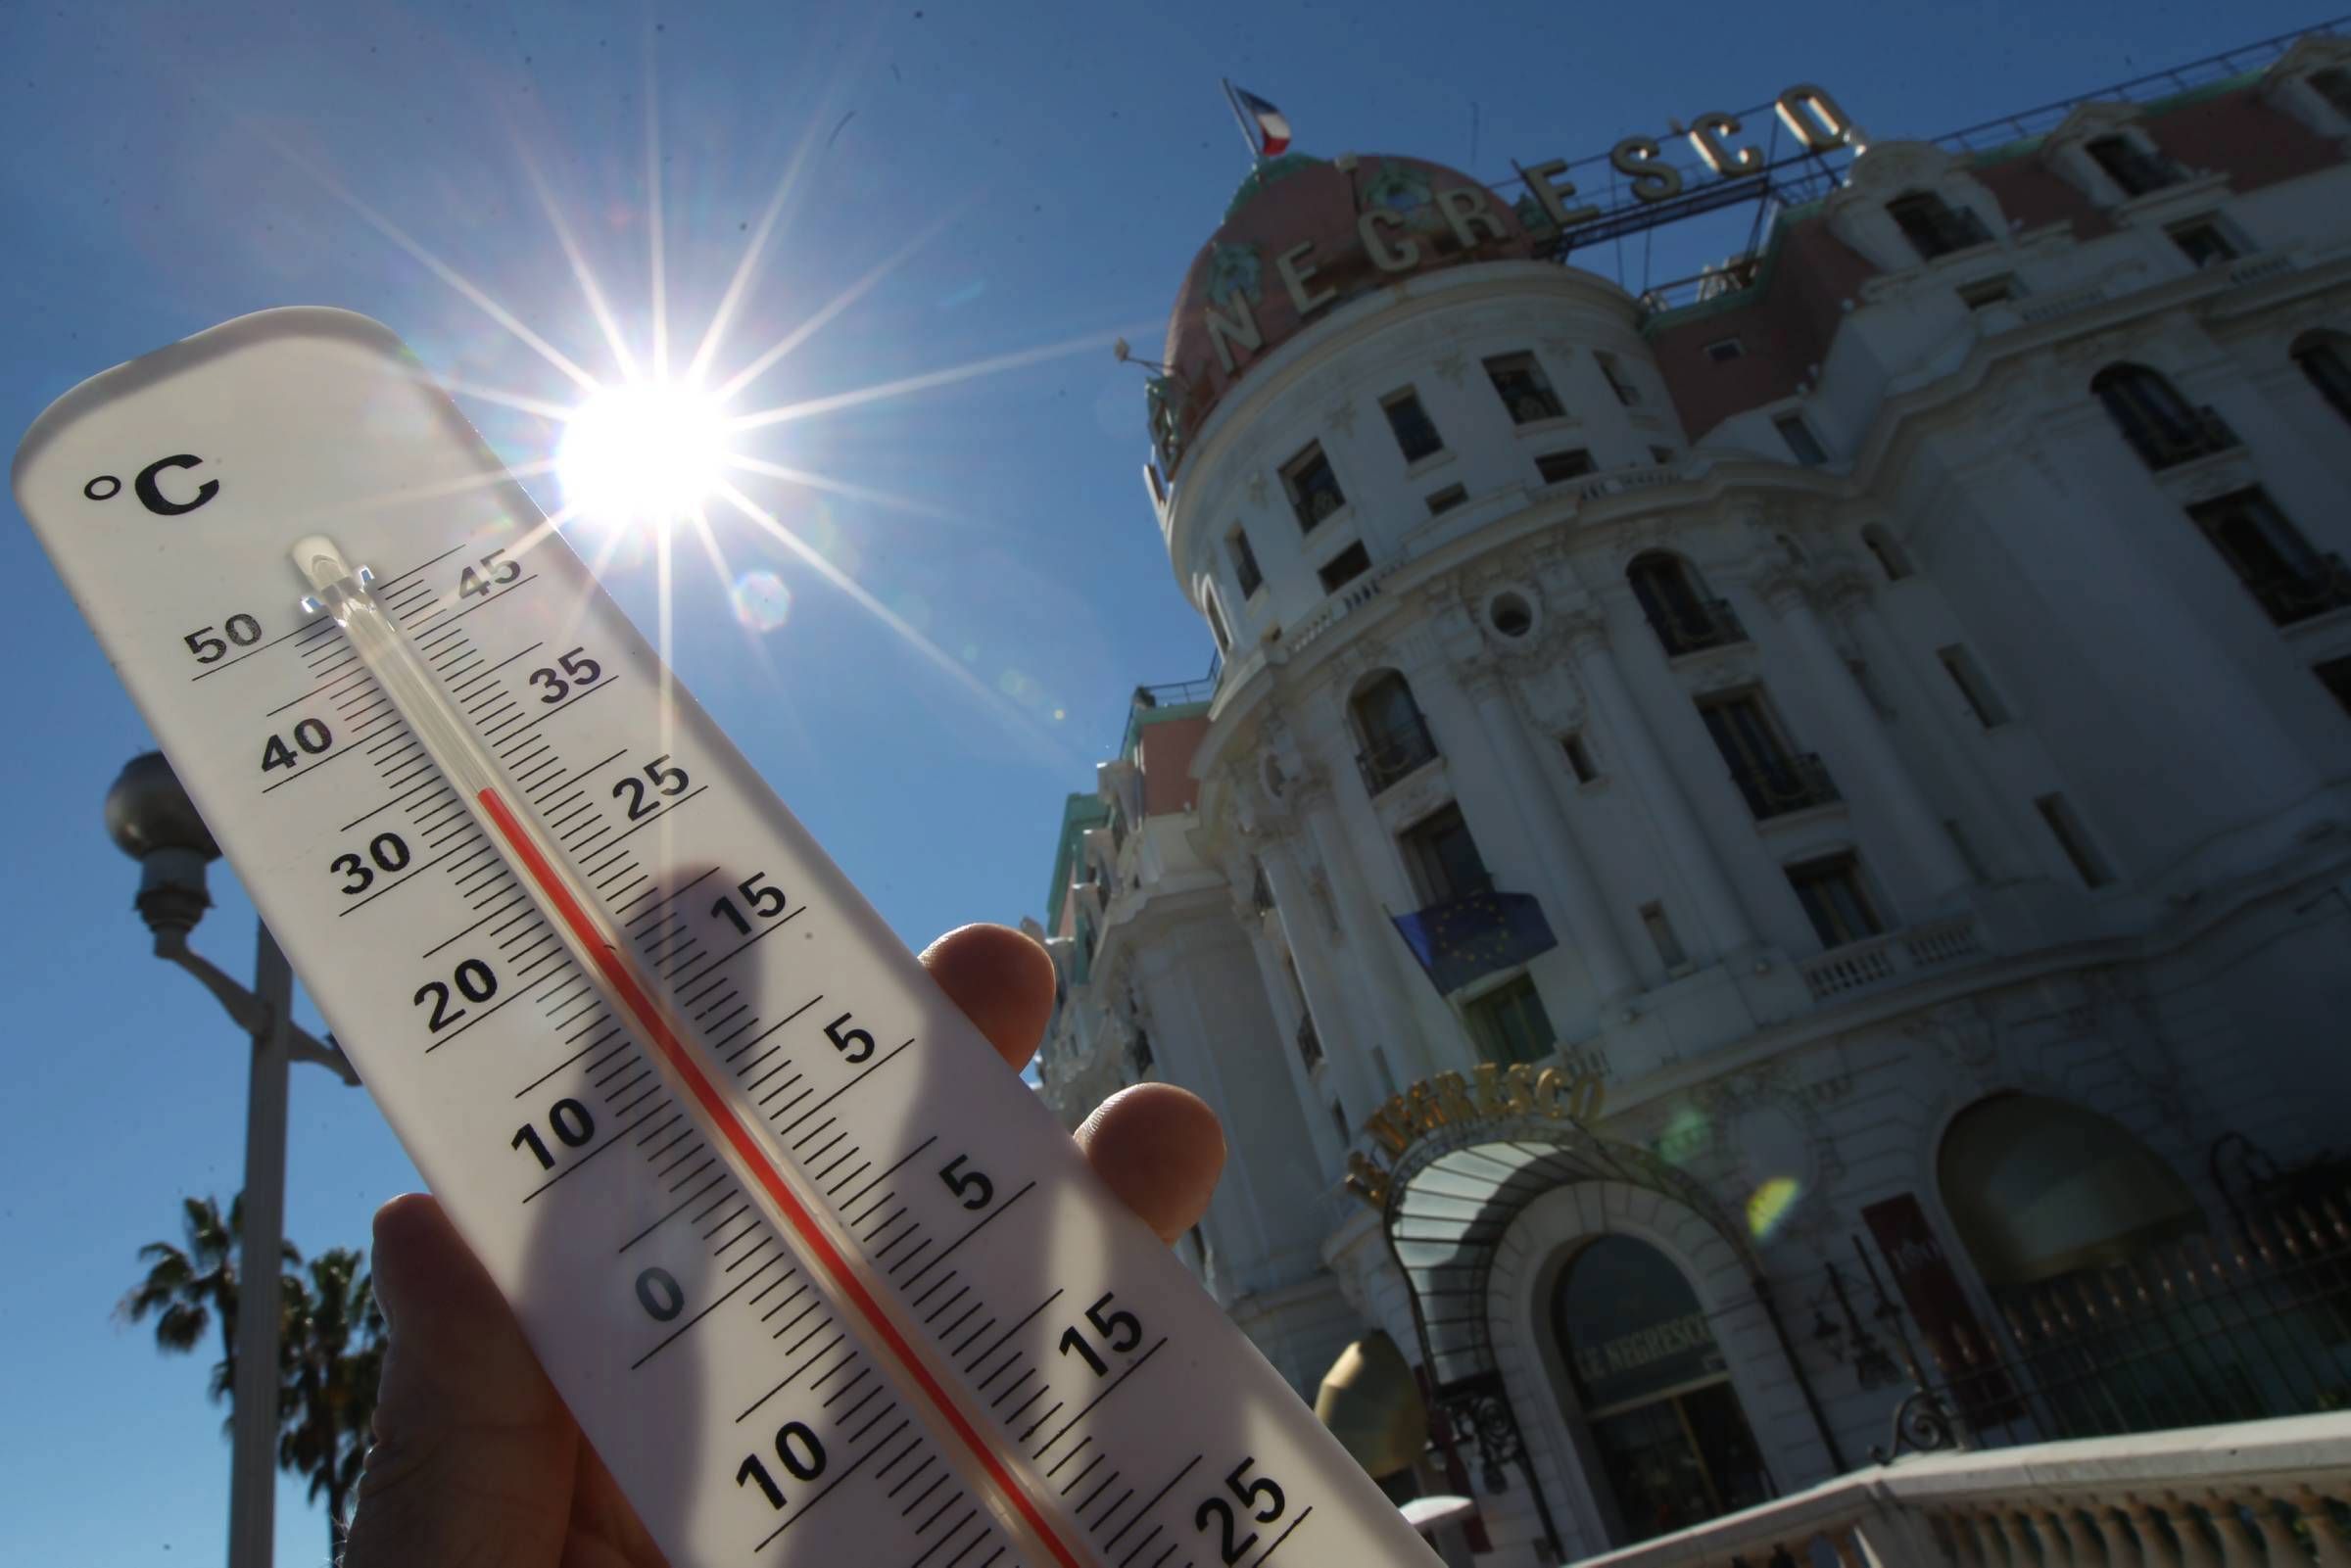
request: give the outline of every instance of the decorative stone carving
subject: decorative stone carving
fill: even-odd
[[[1267,503],[1270,488],[1268,477],[1262,470],[1252,470],[1245,483],[1245,492],[1252,506],[1262,507]]]
[[[1901,1023],[1901,1033],[1933,1050],[1943,1062],[1957,1070],[1970,1087],[1988,1086],[2002,1058],[2002,1041],[1997,1023],[1986,1005],[1975,999],[1952,1001]]]
[[[1343,435],[1352,438],[1358,415],[1358,404],[1351,396],[1327,411],[1325,419]]]
[[[1458,348],[1454,348],[1438,358],[1434,367],[1441,378],[1451,385],[1459,388],[1466,374],[1467,362],[1465,355]]]

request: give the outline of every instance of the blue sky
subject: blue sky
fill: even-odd
[[[671,337],[690,355],[795,148],[815,145],[717,361],[739,366],[903,250],[910,254],[755,384],[751,406],[824,397],[1028,351],[1080,344],[1012,370],[863,403],[764,432],[746,450],[874,494],[827,495],[760,480],[748,487],[971,677],[953,680],[841,594],[734,526],[721,531],[734,569],[776,572],[792,597],[780,629],[747,633],[707,564],[680,556],[678,671],[910,943],[963,921],[1036,913],[1064,796],[1117,741],[1131,686],[1199,675],[1211,644],[1176,593],[1140,487],[1140,375],[1102,347],[1115,332],[1155,354],[1176,285],[1248,166],[1216,83],[1225,73],[1285,109],[1306,152],[1409,152],[1497,178],[1518,162],[1598,153],[1618,137],[1816,80],[1879,137],[1937,133],[2321,21],[2321,13],[2259,0],[2228,8],[2149,0],[2129,13],[2085,3],[1662,10],[1586,5],[1245,4],[769,4],[670,7],[452,4],[321,7],[17,5],[0,24],[0,432],[21,432],[48,401],[86,375],[236,314],[280,304],[338,304],[391,323],[445,378],[568,402],[568,385],[336,192],[346,191],[600,376],[614,369],[525,171],[535,162],[641,356],[650,343],[648,120],[658,129]],[[118,1564],[216,1559],[224,1534],[226,1445],[202,1391],[210,1356],[168,1361],[108,1316],[144,1241],[171,1232],[178,1195],[235,1189],[243,1128],[243,1042],[188,978],[149,959],[129,901],[136,874],[101,833],[102,793],[148,736],[31,539],[0,526],[5,795],[18,827],[0,919],[15,1022],[0,1160],[0,1387],[17,1417],[0,1443],[0,1560]],[[372,1208],[415,1178],[364,1096],[306,1068],[295,1087],[288,1229],[306,1249],[363,1242]],[[250,966],[252,912],[223,869],[197,944],[237,972]],[[468,406],[511,462],[548,457],[555,426],[492,403]],[[324,1526],[292,1484],[281,1490],[280,1562],[321,1561]],[[612,575],[622,601],[649,625],[651,569],[625,550]]]

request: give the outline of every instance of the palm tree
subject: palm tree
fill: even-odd
[[[279,1467],[310,1480],[309,1497],[325,1500],[330,1534],[330,1561],[340,1561],[348,1523],[347,1505],[356,1488],[368,1441],[384,1349],[384,1322],[360,1252],[332,1248],[312,1260],[307,1282],[299,1274],[286,1279],[286,1387],[282,1404]]]
[[[157,1241],[140,1248],[139,1259],[150,1266],[145,1279],[119,1302],[117,1314],[134,1324],[154,1314],[157,1346],[168,1354],[193,1352],[216,1317],[219,1323],[223,1354],[214,1367],[208,1394],[217,1403],[233,1392],[240,1251],[242,1195],[232,1202],[224,1221],[216,1198],[183,1198],[184,1247]],[[290,1243],[283,1246],[283,1264],[299,1268],[300,1255]]]

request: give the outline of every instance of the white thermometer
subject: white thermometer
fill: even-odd
[[[1069,1140],[684,690],[439,389],[384,327],[343,311],[290,309],[244,317],[95,377],[55,403],[22,443],[13,478],[19,501],[216,836],[415,1163],[514,1307],[552,1377],[672,1563],[915,1568],[1292,1568],[1430,1563],[1418,1537],[1149,1232],[1096,1182]]]

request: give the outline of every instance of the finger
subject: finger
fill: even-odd
[[[948,932],[922,954],[922,960],[939,985],[1015,1069],[1023,1068],[1033,1053],[1051,1016],[1056,988],[1054,965],[1042,946],[1017,929],[997,925],[975,924]]]
[[[465,1562],[553,1564],[562,1547],[580,1439],[576,1425],[542,1369],[504,1301],[433,1198],[410,1194],[384,1205],[375,1217],[372,1272],[389,1330],[389,1345],[374,1422],[376,1441],[367,1457],[346,1562],[349,1568]]]
[[[1171,1245],[1196,1223],[1206,1211],[1226,1155],[1223,1134],[1215,1113],[1195,1095],[1176,1085],[1151,1081],[1124,1089],[1099,1106],[1077,1130],[1076,1138],[1097,1174],[1125,1204]]]

